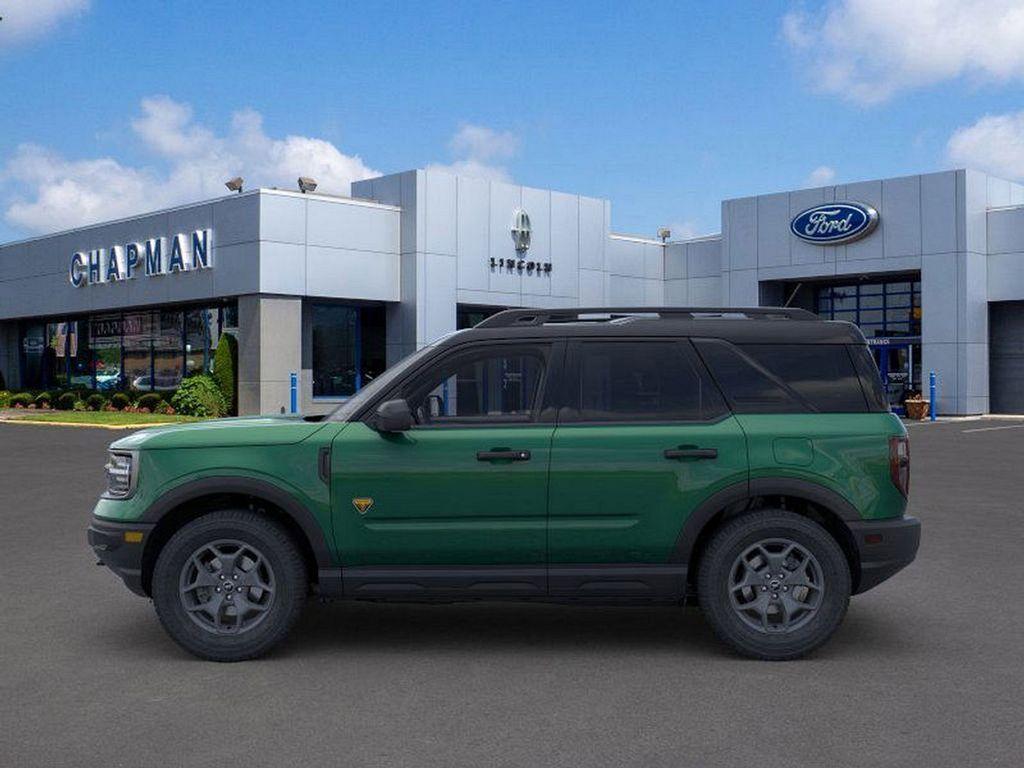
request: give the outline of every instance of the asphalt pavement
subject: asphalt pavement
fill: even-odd
[[[1024,760],[1024,421],[984,420],[912,425],[912,510],[924,523],[917,563],[882,586],[853,600],[845,623],[830,643],[806,661],[772,664],[736,658],[716,642],[697,609],[599,608],[496,604],[432,606],[312,603],[290,641],[264,660],[231,665],[199,662],[166,638],[148,601],[131,595],[109,571],[96,566],[84,539],[89,513],[103,486],[104,447],[121,433],[106,430],[0,423],[0,766],[532,766],[930,766],[1020,766]]]

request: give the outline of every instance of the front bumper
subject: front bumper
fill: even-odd
[[[878,585],[911,563],[915,558],[919,547],[921,526],[919,520],[909,515],[895,520],[867,521],[848,524],[857,549],[860,566],[860,577],[855,590],[857,595]]]
[[[155,525],[144,523],[120,523],[93,517],[87,533],[89,543],[101,564],[105,565],[121,578],[131,591],[142,596],[146,596],[142,581],[142,562],[145,545]]]

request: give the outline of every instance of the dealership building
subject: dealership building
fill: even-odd
[[[353,183],[350,197],[261,189],[0,246],[0,369],[10,389],[79,387],[170,391],[188,374],[209,370],[218,340],[226,331],[238,337],[239,412],[281,413],[296,408],[313,414],[331,409],[404,354],[507,307],[642,306],[744,307],[786,304],[859,324],[872,346],[891,401],[897,407],[909,391],[927,389],[928,371],[937,372],[940,414],[1024,413],[1024,187],[980,172],[962,170],[836,185],[726,200],[721,206],[721,233],[685,241],[615,233],[608,200],[421,169]]]

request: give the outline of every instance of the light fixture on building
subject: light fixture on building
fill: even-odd
[[[658,229],[658,237],[663,241],[661,242],[666,242],[671,236],[671,231],[668,227],[663,227]]]
[[[231,191],[236,192],[240,194],[243,190],[244,178],[240,177],[235,177],[225,182],[225,186]]]
[[[299,190],[303,193],[312,192],[316,190],[318,184],[316,180],[310,177],[298,177],[298,184]]]

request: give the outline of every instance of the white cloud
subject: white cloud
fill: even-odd
[[[803,184],[808,187],[815,187],[829,185],[834,181],[836,173],[834,169],[826,165],[822,165],[817,167],[809,173]]]
[[[131,126],[154,162],[152,166],[130,167],[110,158],[71,160],[35,144],[20,145],[0,173],[0,182],[9,193],[4,216],[9,223],[33,232],[47,232],[136,214],[140,212],[225,194],[224,181],[239,174],[245,178],[246,188],[275,185],[292,188],[299,175],[313,176],[320,184],[319,191],[348,194],[353,181],[380,175],[357,156],[345,154],[331,143],[322,139],[293,135],[275,140],[264,132],[260,114],[249,109],[234,113],[230,129],[224,136],[194,121],[191,108],[164,95],[143,99],[140,115]]]
[[[510,159],[518,152],[519,140],[512,132],[501,132],[482,126],[471,124],[463,124],[449,142],[449,149],[456,159],[447,164],[434,163],[427,166],[427,170],[439,170],[455,174],[508,182],[512,180],[510,173],[502,162]]]
[[[888,100],[897,92],[927,86],[961,76],[999,82],[1024,79],[1024,5],[1018,0],[836,0],[815,11],[799,10],[785,15],[782,24],[783,36],[801,59],[813,89],[863,104],[874,104]]]
[[[464,123],[450,141],[449,147],[456,156],[463,156],[478,160],[507,159],[512,157],[518,149],[518,138],[510,132],[499,132],[487,127]]]
[[[957,129],[947,142],[947,156],[952,164],[987,171],[1017,179],[1024,179],[1024,111],[1014,113],[984,116],[971,125]]]
[[[83,13],[89,6],[89,0],[6,0],[0,7],[0,50],[12,45],[32,40],[42,36],[51,31],[60,22],[66,18]]]
[[[670,238],[671,241],[680,241],[693,239],[708,234],[699,224],[691,220],[685,220],[672,223],[668,227],[671,233]]]

